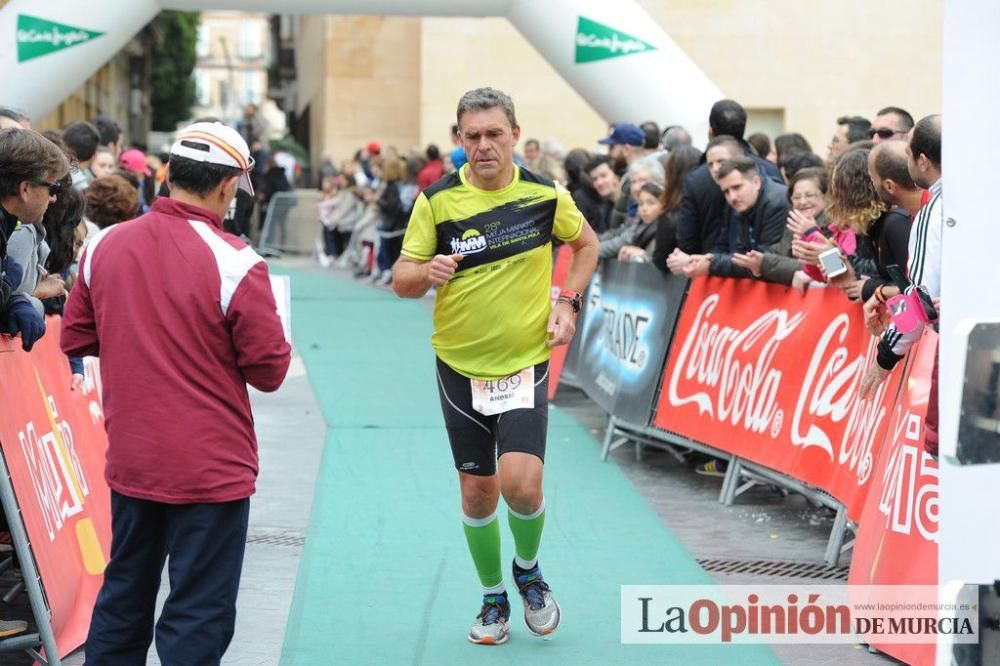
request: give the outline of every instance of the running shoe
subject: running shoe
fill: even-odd
[[[533,635],[547,637],[559,628],[561,621],[561,611],[559,606],[553,598],[550,587],[544,580],[538,564],[528,570],[522,569],[514,562],[513,567],[514,578],[524,604],[524,617],[526,626]]]
[[[721,478],[725,477],[728,465],[726,461],[718,460],[712,460],[696,467],[695,472],[700,475]]]
[[[27,628],[27,624],[25,621],[17,620],[0,620],[0,639],[6,638],[12,636],[26,632]]]
[[[498,595],[484,595],[482,608],[473,625],[468,636],[469,641],[477,644],[498,645],[505,643],[509,636],[509,628],[510,606],[506,592]]]

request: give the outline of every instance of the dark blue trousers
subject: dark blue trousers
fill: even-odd
[[[155,627],[156,650],[163,666],[206,666],[219,664],[233,636],[237,596],[247,534],[249,499],[225,503],[172,505],[130,498],[112,491],[112,534],[111,557],[95,607],[85,649],[87,666],[131,666],[144,664],[154,632],[154,611],[164,565],[167,561],[170,592]]]

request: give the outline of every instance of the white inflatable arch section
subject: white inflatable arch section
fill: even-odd
[[[600,115],[610,122],[653,120],[687,127],[699,145],[705,141],[709,108],[724,95],[634,0],[431,0],[103,0],[93,4],[76,0],[12,0],[0,9],[0,71],[4,72],[0,103],[23,107],[33,118],[40,118],[54,108],[114,54],[161,9],[262,11],[271,13],[489,17],[506,17]],[[484,63],[484,72],[503,63]],[[474,54],[458,53],[454,56],[474,58]]]

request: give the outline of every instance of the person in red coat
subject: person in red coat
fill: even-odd
[[[417,181],[419,191],[423,191],[439,179],[443,174],[443,164],[438,147],[431,143],[426,150],[427,163],[419,170]]]

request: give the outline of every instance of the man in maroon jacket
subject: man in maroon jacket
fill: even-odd
[[[202,122],[183,129],[172,147],[168,175],[171,197],[158,199],[146,216],[105,229],[89,243],[65,309],[61,345],[67,355],[100,357],[108,439],[106,478],[112,492],[112,553],[93,615],[86,647],[88,664],[143,664],[153,635],[155,602],[165,560],[169,556],[170,593],[155,628],[157,650],[163,665],[218,664],[231,639],[248,522],[249,498],[254,491],[259,459],[246,384],[266,392],[278,389],[290,363],[290,346],[285,339],[264,261],[239,239],[223,231],[222,220],[238,188],[253,191],[248,178],[253,166],[247,145],[236,131],[220,123]]]

